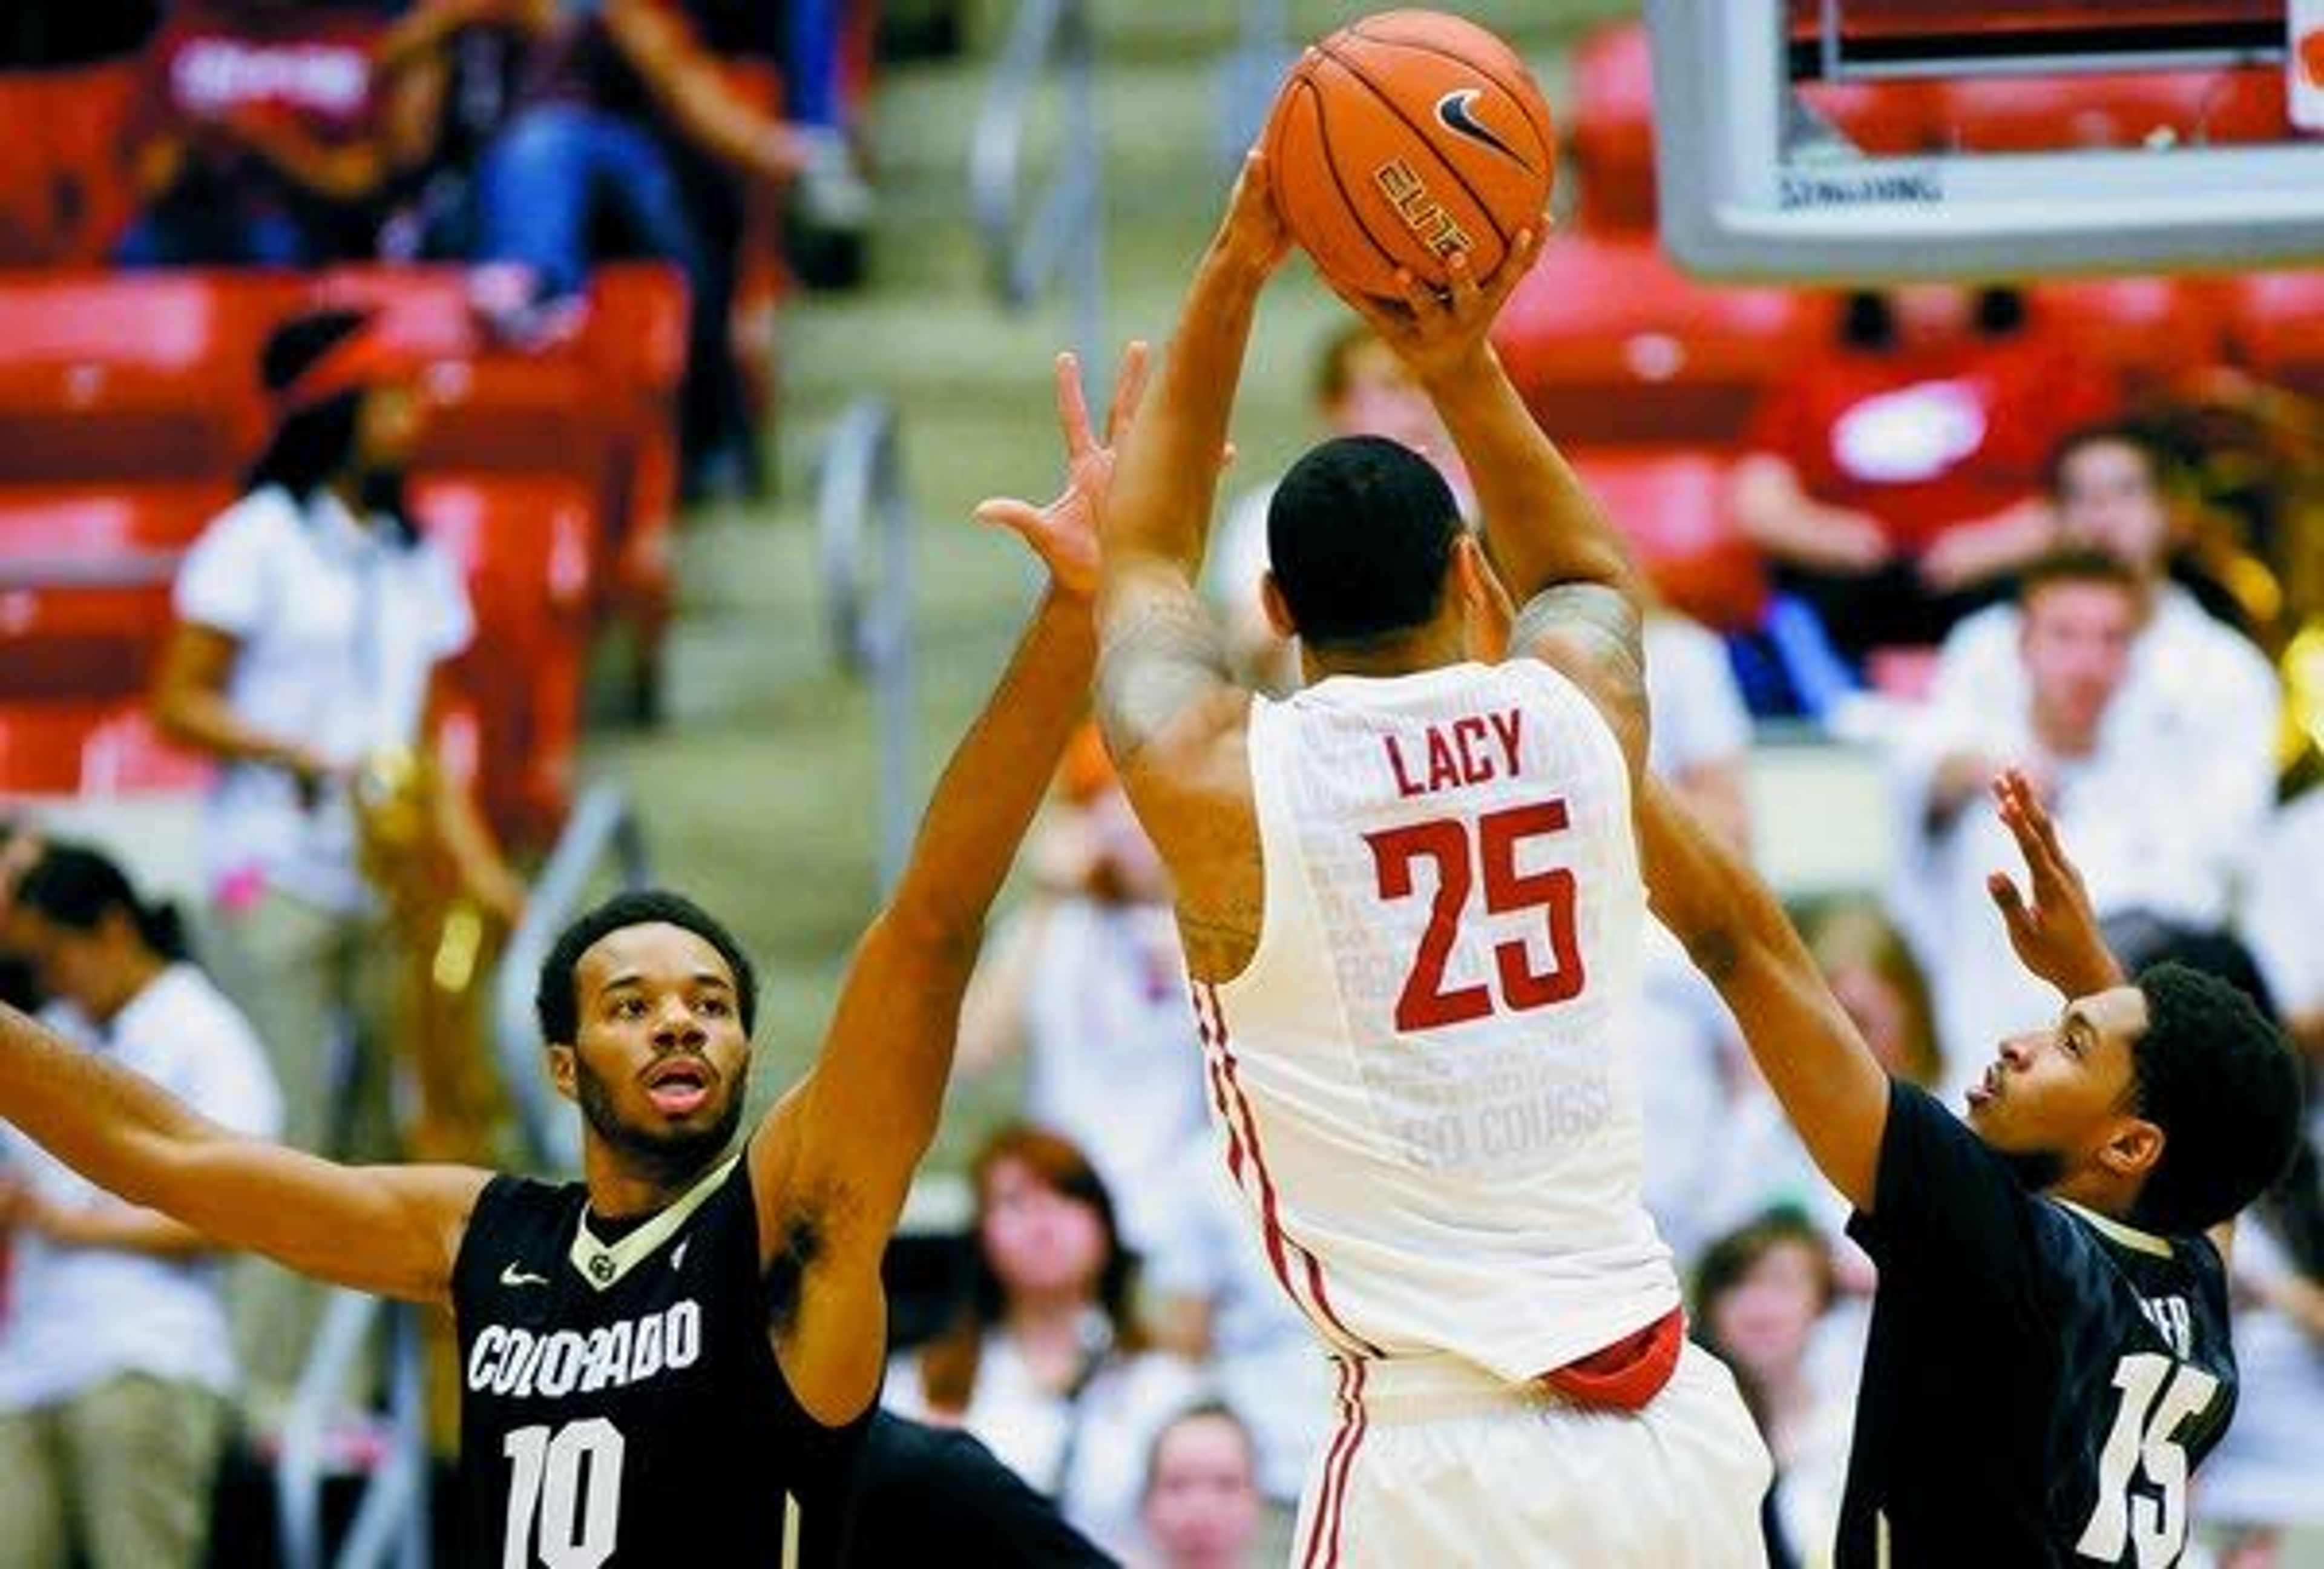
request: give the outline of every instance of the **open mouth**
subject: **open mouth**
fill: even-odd
[[[1968,1088],[1965,1100],[1972,1110],[1988,1103],[1998,1097],[2001,1092],[2001,1065],[1997,1062],[1989,1065],[1980,1081]]]
[[[709,1099],[715,1077],[706,1065],[696,1059],[680,1058],[659,1065],[649,1074],[646,1083],[649,1097],[655,1108],[668,1117],[683,1117],[700,1108]]]

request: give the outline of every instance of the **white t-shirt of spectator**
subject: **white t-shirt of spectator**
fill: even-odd
[[[2207,863],[2223,881],[2229,880],[2273,804],[2282,693],[2275,674],[2260,651],[2238,632],[2209,614],[2191,595],[2173,584],[2158,591],[2149,623],[2134,645],[2127,672],[2102,722],[2098,751],[2110,757],[2154,762],[2147,783],[2184,838],[2175,854],[2179,861]],[[2020,651],[2022,614],[2015,605],[1998,605],[1958,624],[1946,639],[1930,695],[1934,733],[1979,737],[1998,722],[2022,728],[2031,702],[2030,684]]]
[[[8,1315],[0,1327],[0,1410],[18,1412],[60,1403],[117,1376],[134,1371],[231,1394],[237,1377],[216,1258],[168,1258],[126,1250],[55,1246],[26,1230],[15,1237]],[[151,1080],[199,1114],[239,1134],[272,1138],[281,1126],[281,1099],[262,1048],[246,1020],[198,969],[183,963],[170,965],[123,1008],[105,1030],[68,1007],[52,1005],[42,1017],[67,1038]],[[77,1209],[120,1203],[0,1121],[0,1165],[51,1205]]]
[[[1154,1301],[1200,1300],[1207,1306],[1211,1345],[1207,1366],[1221,1396],[1248,1425],[1257,1445],[1260,1491],[1280,1503],[1296,1501],[1310,1463],[1332,1431],[1333,1376],[1324,1350],[1305,1318],[1282,1289],[1230,1178],[1222,1153],[1207,1136],[1186,1148],[1165,1186],[1173,1201],[1169,1224],[1147,1251],[1141,1272],[1143,1290]]]
[[[1730,1212],[1726,1150],[1738,1131],[1729,1071],[1742,1052],[1740,1033],[1715,988],[1695,969],[1679,941],[1658,921],[1649,920],[1645,930],[1641,1084],[1645,1136],[1644,1199],[1683,1272],[1688,1271]]]
[[[1681,780],[1688,770],[1744,757],[1751,743],[1750,721],[1720,638],[1700,624],[1678,614],[1655,614],[1645,623],[1646,679],[1653,719],[1647,767],[1665,780]]]
[[[1204,1396],[1206,1387],[1194,1368],[1176,1357],[1154,1352],[1111,1357],[1072,1402],[1040,1385],[1009,1335],[995,1331],[982,1343],[973,1393],[959,1424],[1036,1490],[1053,1499],[1068,1520],[1111,1555],[1134,1559],[1144,1546],[1140,1515],[1146,1466],[1153,1438],[1172,1417]],[[916,1354],[897,1358],[888,1371],[883,1399],[890,1408],[908,1417],[929,1421]]]
[[[2315,789],[2282,808],[2261,837],[2245,884],[2239,927],[2260,963],[2279,1011],[2289,1019],[2324,1011],[2324,789]]]
[[[1157,903],[1120,903],[1067,894],[1056,900],[1040,935],[1040,955],[1026,994],[1027,1072],[1024,1113],[1033,1121],[1067,1136],[1087,1153],[1109,1188],[1126,1242],[1143,1251],[1164,1221],[1168,1175],[1182,1150],[1206,1141],[1208,1121],[1203,1089],[1203,1062],[1174,920],[1169,907]]]
[[[440,550],[424,540],[407,549],[383,522],[366,528],[327,488],[315,491],[303,508],[285,489],[266,486],[242,499],[214,520],[185,558],[174,591],[178,616],[231,636],[238,645],[226,695],[238,716],[268,734],[299,739],[332,762],[353,764],[377,750],[415,743],[434,667],[464,649],[474,633],[473,615],[460,573]],[[206,808],[204,863],[213,890],[224,891],[253,879],[334,912],[358,910],[369,898],[355,863],[355,823],[344,792],[333,792],[312,811],[301,808],[293,780],[282,770],[238,762],[222,769]]]

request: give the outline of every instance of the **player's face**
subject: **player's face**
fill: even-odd
[[[2064,532],[2074,542],[2103,551],[2143,572],[2160,568],[2171,536],[2171,519],[2146,454],[2123,441],[2098,440],[2075,449],[2061,466],[2058,476],[2058,512]]]
[[[584,952],[575,970],[578,1026],[565,1073],[595,1134],[631,1152],[673,1159],[715,1155],[730,1141],[743,1108],[750,1054],[732,973],[715,948],[698,935],[673,924],[650,923],[612,932]]]
[[[1004,1288],[1013,1296],[1031,1297],[1067,1296],[1094,1300],[1108,1247],[1103,1222],[1093,1206],[1056,1190],[1023,1161],[1005,1158],[995,1162],[986,1176],[982,1234],[987,1261]]]
[[[1181,1419],[1162,1436],[1156,1447],[1145,1505],[1146,1524],[1157,1547],[1173,1569],[1190,1569],[1195,1565],[1239,1565],[1246,1563],[1259,1526],[1260,1506],[1250,1443],[1234,1423],[1214,1415]]]
[[[2148,1025],[2144,995],[2134,987],[2119,986],[2071,1002],[2054,1028],[2014,1037],[2001,1044],[1998,1057],[1968,1095],[1968,1121],[1987,1146],[2006,1155],[2049,1162],[2060,1174],[2085,1165],[2135,1117],[2135,1045]]]

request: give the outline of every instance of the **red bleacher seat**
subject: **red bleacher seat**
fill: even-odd
[[[552,836],[567,807],[579,731],[597,522],[591,493],[569,477],[489,475],[426,475],[414,480],[410,505],[430,537],[464,568],[476,614],[477,638],[456,666],[456,681],[484,718],[479,740],[480,796],[497,832],[514,845],[543,844]]]
[[[226,486],[194,483],[119,487],[107,491],[0,485],[0,696],[11,699],[104,700],[142,694],[171,623],[170,589],[180,554],[228,495]]]
[[[2133,397],[2163,393],[2186,375],[2216,363],[2223,352],[2218,285],[2209,280],[2150,276],[2126,276],[2049,280],[2030,284],[2026,291],[2029,328],[2062,337],[2081,357],[2121,377]]]
[[[1719,631],[1739,631],[1758,624],[1767,587],[1757,552],[1734,527],[1728,511],[1729,461],[1707,450],[1640,448],[1578,449],[1568,456],[1607,513],[1631,542],[1646,572],[1671,605]]]
[[[1577,217],[1584,229],[1595,231],[1652,230],[1655,222],[1655,149],[1652,130],[1652,67],[1646,32],[1642,23],[1628,22],[1596,28],[1576,46],[1572,61],[1572,102],[1563,131],[1565,153],[1578,182]]]
[[[2250,67],[2213,72],[2164,71],[2066,75],[1965,77],[1945,82],[1941,113],[1946,144],[1980,152],[2018,152],[2091,148],[2137,148],[2161,140],[2173,145],[2282,140],[2291,134],[2282,68]]]
[[[170,273],[40,273],[0,279],[0,475],[13,482],[225,477],[249,460],[263,433],[265,415],[255,369],[258,347],[290,299],[291,283],[264,274],[192,272]]]
[[[0,796],[83,796],[157,792],[187,793],[200,790],[211,775],[207,760],[168,743],[154,729],[142,696],[107,702],[0,700]]]
[[[2231,356],[2257,375],[2316,397],[2324,398],[2324,271],[2253,271],[2227,282],[2218,293],[2224,332]]]
[[[131,59],[64,69],[0,71],[0,143],[9,150],[8,177],[0,182],[0,265],[37,266],[96,263],[104,258],[131,214],[134,198],[124,129],[140,78],[139,63]]]
[[[1803,354],[1831,339],[1831,308],[1821,297],[1777,288],[1719,286],[1696,282],[1676,270],[1650,238],[1573,235],[1552,243],[1505,305],[1494,338],[1514,383],[1546,430],[1568,446],[1649,443],[1725,445],[1739,438],[1765,388]]]

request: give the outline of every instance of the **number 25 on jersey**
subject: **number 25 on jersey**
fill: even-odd
[[[1434,865],[1436,881],[1428,918],[1395,1008],[1394,1021],[1399,1031],[1413,1032],[1482,1019],[1494,1011],[1518,1012],[1570,1001],[1581,993],[1586,983],[1576,929],[1576,882],[1569,868],[1521,872],[1517,864],[1518,848],[1528,841],[1563,833],[1571,826],[1565,800],[1551,799],[1484,814],[1473,821],[1451,817],[1424,820],[1367,835],[1382,899],[1409,899],[1416,891],[1415,863],[1425,860]],[[1506,941],[1494,945],[1494,983],[1447,988],[1444,970],[1480,883],[1484,911],[1492,915],[1542,910],[1547,931],[1550,964],[1537,971],[1526,941]]]

